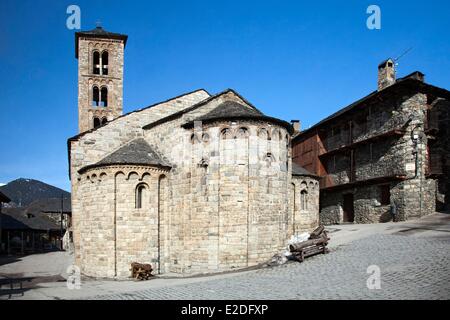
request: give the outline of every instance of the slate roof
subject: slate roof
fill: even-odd
[[[183,127],[188,128],[192,127],[195,121],[202,121],[203,123],[222,120],[237,120],[241,119],[248,120],[261,120],[279,124],[284,127],[292,134],[293,130],[291,124],[285,121],[275,118],[264,115],[262,112],[255,108],[251,108],[234,101],[225,101],[209,112],[193,120],[183,124]]]
[[[234,101],[225,101],[214,109],[208,113],[202,116],[197,118],[196,120],[206,121],[224,118],[237,117],[260,117],[265,115],[258,110],[251,108],[245,106]]]
[[[60,224],[59,224],[45,215],[41,214],[32,214],[30,215],[26,212],[26,208],[4,208],[2,212],[2,230],[41,230],[39,231],[60,230]]]
[[[85,31],[80,31],[75,33],[75,57],[78,58],[78,48],[79,38],[81,37],[102,38],[112,39],[123,40],[124,42],[124,47],[126,44],[128,36],[123,34],[115,33],[107,31],[100,26],[97,26],[97,27],[91,30]]]
[[[78,141],[82,137],[92,132],[96,131],[104,126],[110,125],[117,120],[128,116],[132,114],[138,113],[144,110],[146,110],[167,102],[172,101],[197,92],[203,91],[210,97],[210,93],[204,89],[198,89],[193,91],[181,94],[163,101],[158,102],[143,108],[132,111],[117,117],[112,120],[107,122],[104,124],[99,126],[80,133],[72,137],[67,140],[68,162],[68,167],[69,179],[71,179],[70,171],[71,165],[71,141]],[[168,116],[163,119],[171,117],[172,116]],[[193,108],[190,107],[186,109]],[[175,112],[178,113],[180,112]]]
[[[293,162],[292,165],[292,175],[295,176],[306,176],[315,178],[319,178],[318,176],[310,172],[299,165]]]
[[[189,107],[184,109],[162,118],[156,121],[154,121],[142,127],[145,131],[146,130],[150,129],[162,123],[176,119],[182,116],[187,113],[197,109],[200,107],[205,105],[211,101],[221,96],[231,92],[238,97],[248,105],[254,109],[260,111],[233,89],[229,88],[221,92],[213,95],[211,95],[205,99]]]
[[[152,165],[166,167],[171,167],[171,165],[165,160],[156,152],[152,149],[150,145],[142,138],[137,138],[124,146],[120,148],[93,165],[89,165],[79,170],[80,174],[90,168],[111,165],[119,165],[123,164],[134,165]]]
[[[44,213],[60,213],[61,209],[61,198],[48,198],[46,199],[42,199],[36,200],[29,204],[26,208],[26,212],[35,214]],[[62,198],[62,207],[63,213],[71,213],[71,198]]]
[[[394,84],[380,91],[376,90],[364,97],[341,109],[322,120],[306,130],[300,132],[293,137],[293,140],[298,138],[306,133],[316,129],[334,119],[335,119],[344,114],[358,108],[364,108],[366,104],[374,102],[376,103],[377,99],[384,99],[388,96],[402,91],[403,90],[413,90],[417,92],[429,92],[433,94],[447,98],[450,98],[450,93],[448,90],[428,84],[423,81],[424,74],[419,71],[416,71],[402,78],[397,79]]]

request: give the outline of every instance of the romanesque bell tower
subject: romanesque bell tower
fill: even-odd
[[[123,107],[123,76],[124,50],[127,39],[126,35],[106,31],[101,26],[97,26],[96,28],[90,31],[75,32],[75,54],[78,61],[78,124],[80,133],[102,125],[122,115]]]

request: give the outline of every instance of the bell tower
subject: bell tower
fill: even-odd
[[[109,32],[98,25],[94,30],[75,32],[75,55],[78,60],[78,121],[79,133],[83,132],[102,125],[122,115],[123,111],[123,80],[124,50],[127,40],[127,35]]]

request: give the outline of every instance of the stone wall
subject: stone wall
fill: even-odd
[[[398,206],[398,220],[407,220],[435,212],[436,180],[426,176],[427,164],[427,146],[428,140],[425,130],[427,99],[426,95],[419,93],[399,100],[386,100],[381,104],[377,112],[380,116],[381,121],[371,121],[367,125],[367,131],[360,130],[355,136],[355,141],[361,141],[375,135],[379,135],[401,126],[404,131],[403,135],[386,137],[357,147],[354,152],[355,156],[355,181],[363,181],[377,178],[392,177],[387,180],[374,185],[367,184],[355,186],[350,184],[347,188],[342,188],[338,191],[324,190],[321,195],[321,222],[325,224],[341,223],[343,219],[343,200],[344,194],[353,194],[354,199],[355,223],[364,223],[381,222],[390,220],[389,205],[380,206],[380,189],[379,184],[390,184],[390,198],[395,201]],[[350,165],[349,156],[341,155],[327,160],[329,175],[336,185],[351,182],[349,169]],[[417,143],[417,148],[411,137],[412,130],[418,133],[420,139]],[[393,181],[394,177],[398,177],[399,181]],[[418,164],[416,171],[416,160]],[[360,116],[356,115],[355,120]]]
[[[354,223],[375,223],[393,221],[390,211],[390,207],[391,201],[395,201],[397,208],[397,217],[396,221],[404,221],[410,219],[414,219],[435,212],[435,187],[436,181],[432,179],[424,180],[421,184],[418,179],[414,179],[401,182],[395,182],[389,183],[390,195],[390,199],[389,204],[382,204],[381,185],[371,185],[331,192],[326,193],[322,192],[321,197],[320,223],[327,225],[343,223],[343,203],[344,195],[349,194],[353,194],[354,202]],[[422,183],[422,190],[420,186]]]
[[[134,111],[122,117],[117,118],[107,125],[98,128],[90,132],[86,132],[70,142],[70,152],[71,150],[70,162],[71,176],[76,176],[78,170],[87,165],[97,162],[113,151],[135,138],[143,136],[143,126],[185,109],[209,97],[209,94],[203,90],[199,90],[194,92],[156,104],[150,107]]]
[[[166,205],[167,199],[167,171],[151,167],[129,166],[108,166],[89,170],[81,175],[78,185],[78,191],[83,193],[83,199],[81,207],[82,216],[79,222],[79,238],[77,254],[82,273],[87,275],[101,277],[112,277],[117,276],[122,278],[130,276],[130,264],[135,261],[152,264],[158,270],[164,271],[165,264],[168,260],[168,221]],[[144,186],[142,208],[136,208],[136,190],[137,186]],[[162,265],[158,265],[160,260]]]
[[[91,132],[87,132],[70,141],[70,172],[72,192],[72,214],[73,232],[75,252],[75,260],[77,264],[81,264],[81,245],[80,224],[84,218],[84,214],[87,214],[84,207],[85,203],[90,202],[92,194],[87,194],[85,190],[81,189],[79,170],[88,165],[95,163],[133,139],[143,136],[143,126],[191,106],[210,96],[203,90],[199,90],[161,103],[148,108],[135,111],[122,117],[117,118],[105,126],[99,127]]]
[[[250,266],[270,258],[278,249],[285,246],[288,225],[289,175],[286,165],[289,165],[287,135],[286,129],[267,123],[243,121],[213,123],[188,130],[181,128],[182,124],[210,111],[225,100],[237,100],[241,103],[245,103],[233,94],[227,94],[196,110],[195,114],[187,113],[181,118],[156,126],[145,132],[147,141],[165,155],[174,166],[171,172],[171,193],[179,196],[170,197],[171,212],[183,212],[180,222],[175,228],[180,236],[177,240],[184,245],[178,248],[178,264],[182,270],[176,268],[172,270],[185,273],[214,272]]]
[[[97,117],[101,119],[105,117],[109,121],[122,115],[123,103],[123,74],[124,52],[124,45],[123,41],[108,39],[102,39],[82,38],[79,39],[78,66],[78,109],[79,119],[78,117],[79,132],[83,132],[93,128],[93,118]],[[106,50],[108,53],[108,75],[99,75],[93,74],[93,52],[97,50],[100,54]],[[108,88],[107,107],[99,106],[95,107],[91,106],[92,98],[92,89],[94,85],[99,88],[104,87]]]
[[[292,231],[289,229],[289,235],[298,235],[299,233],[311,231],[319,225],[319,192],[320,194],[318,179],[306,176],[292,176],[292,182],[291,201],[290,208],[293,212],[292,221]],[[303,191],[306,195],[301,196]]]
[[[77,223],[74,227],[74,240],[76,257],[75,262],[80,267],[83,274],[95,276],[114,276],[114,254],[115,250],[114,233],[115,229],[114,224],[114,179],[109,175],[104,172],[98,172],[91,175],[81,176],[77,184],[77,191],[76,195],[83,195],[82,201],[77,202],[77,206],[72,208],[74,219]]]
[[[141,136],[173,166],[168,172],[153,168],[114,167],[91,169],[81,175],[72,176],[74,224],[76,230],[76,262],[82,265],[82,273],[95,276],[124,278],[128,276],[130,263],[134,261],[150,263],[161,273],[193,274],[226,271],[255,265],[267,261],[286,246],[287,240],[294,232],[312,231],[318,225],[318,182],[308,176],[291,179],[290,136],[286,129],[270,122],[251,120],[221,121],[197,125],[187,130],[180,125],[210,111],[225,100],[234,100],[245,105],[244,101],[231,91],[209,101],[199,108],[139,132],[138,127],[149,123],[148,119],[158,120],[151,112],[159,112],[158,108],[141,111],[141,117],[130,115],[117,119],[72,143],[73,174],[82,166],[97,162],[107,150],[113,151],[136,136]],[[148,208],[135,209],[135,188],[143,183],[149,188]],[[293,207],[302,190],[308,190],[308,207],[303,211],[299,205]],[[100,198],[95,194],[99,192],[105,192]],[[91,140],[96,144],[85,144]]]
[[[320,218],[321,223],[326,225],[333,224],[339,224],[343,222],[344,212],[344,195],[349,194],[353,194],[354,204],[354,223],[374,223],[392,221],[392,217],[390,213],[390,204],[383,204],[380,185],[373,185],[371,186],[366,186],[350,189],[322,194],[322,199]],[[389,186],[391,194],[391,198],[396,200],[399,207],[399,211],[403,211],[400,195],[394,191],[398,183],[391,183]]]
[[[395,135],[377,140],[358,146],[354,152],[356,167],[354,174],[356,180],[366,180],[379,177],[405,174],[406,162],[410,156],[406,156],[405,144],[411,143],[409,134],[405,134],[402,138]],[[407,122],[411,115],[423,122],[423,113],[412,114],[410,110],[415,110],[411,103],[421,105],[417,101],[418,97],[409,97],[400,102],[392,99],[380,102],[378,106],[368,106],[352,117],[352,128],[353,144],[372,137],[384,134],[396,129],[401,129],[407,132],[418,122]],[[351,179],[350,166],[350,151],[338,153],[324,160],[329,177],[336,184],[348,183]],[[350,131],[347,121],[343,121],[331,126],[324,144],[329,151],[345,146],[349,143]]]

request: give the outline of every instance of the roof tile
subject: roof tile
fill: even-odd
[[[171,167],[171,165],[156,152],[152,148],[143,138],[137,138],[124,146],[115,151],[98,162],[93,165],[89,165],[79,170],[82,172],[89,168],[108,165],[126,164],[141,165],[154,165],[158,166]]]

